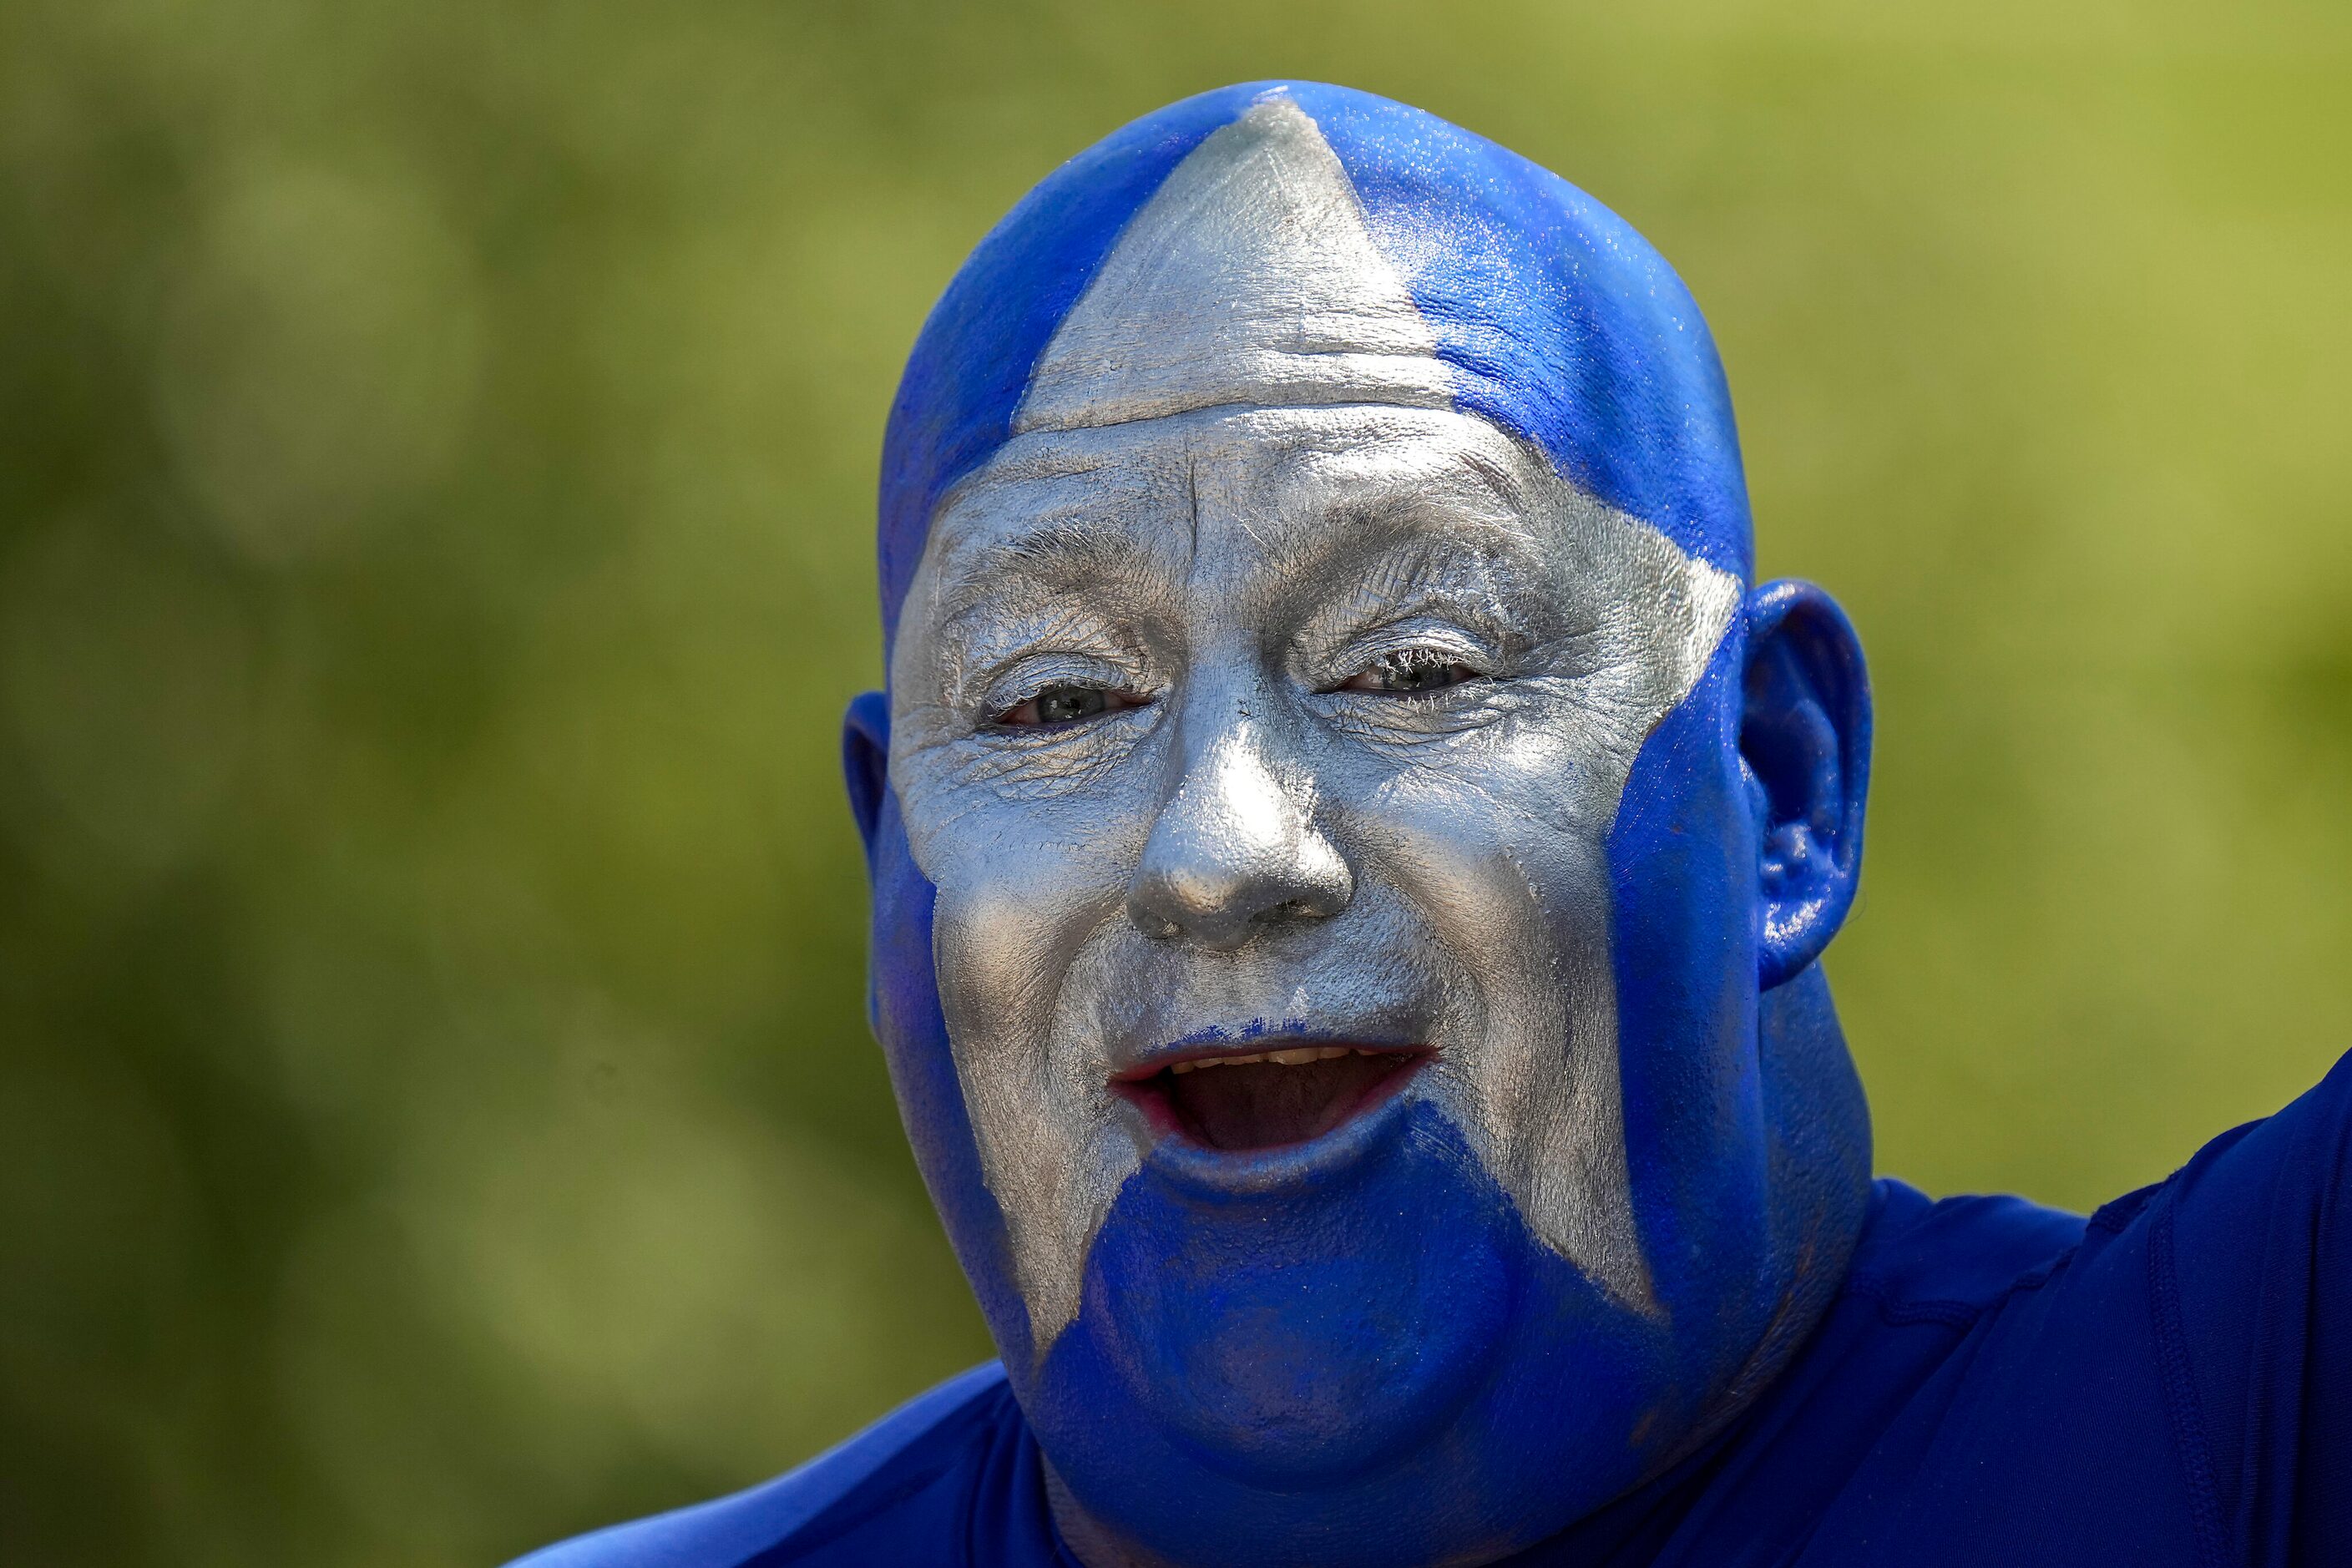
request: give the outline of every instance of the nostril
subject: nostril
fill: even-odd
[[[1179,922],[1129,901],[1129,914],[1136,925],[1146,936],[1160,940],[1171,940],[1181,934],[1182,929]]]
[[[1198,886],[1171,886],[1166,879],[1148,879],[1130,895],[1127,907],[1133,925],[1148,938],[1164,941],[1185,937],[1218,947],[1248,941],[1254,935],[1328,919],[1341,911],[1349,901],[1343,887],[1297,889],[1298,879],[1260,875],[1243,878],[1206,897]]]

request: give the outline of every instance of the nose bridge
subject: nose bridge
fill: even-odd
[[[1244,684],[1229,683],[1192,691],[1178,717],[1178,759],[1129,891],[1129,910],[1139,928],[1158,938],[1185,936],[1211,946],[1230,947],[1269,927],[1328,917],[1343,910],[1352,892],[1352,873],[1316,821],[1316,787],[1278,718],[1269,722],[1267,695]]]

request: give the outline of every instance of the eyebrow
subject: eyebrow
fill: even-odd
[[[1131,523],[1120,518],[1075,512],[1037,522],[1027,522],[1011,531],[950,542],[940,564],[940,584],[936,599],[939,625],[950,627],[993,600],[1031,588],[1066,588],[1081,582],[1090,586],[1165,563],[1161,553],[1147,544]]]
[[[1310,570],[1330,566],[1336,556],[1360,555],[1364,577],[1391,574],[1400,554],[1443,544],[1426,525],[1442,518],[1448,529],[1468,526],[1520,570],[1538,564],[1538,549],[1526,524],[1530,500],[1526,486],[1504,465],[1477,451],[1454,453],[1445,471],[1434,476],[1383,478],[1309,511],[1275,520],[1293,562]],[[1475,494],[1466,497],[1444,482],[1450,476]]]
[[[1544,621],[1539,567],[1520,549],[1494,552],[1449,550],[1442,540],[1402,536],[1386,539],[1367,551],[1360,568],[1297,620],[1289,639],[1293,646],[1322,656],[1381,626],[1418,615],[1435,614],[1506,640],[1538,637]]]
[[[1454,453],[1457,463],[1477,484],[1514,514],[1524,516],[1532,504],[1532,499],[1520,477],[1507,465],[1475,448],[1469,448]]]

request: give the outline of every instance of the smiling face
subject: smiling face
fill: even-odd
[[[938,890],[933,932],[940,994],[985,1176],[1003,1210],[1034,1341],[1041,1353],[1078,1311],[1085,1257],[1120,1186],[1140,1166],[1204,1193],[1265,1191],[1361,1157],[1419,1102],[1450,1121],[1542,1239],[1630,1310],[1654,1305],[1627,1196],[1605,846],[1632,761],[1655,722],[1690,689],[1737,607],[1738,584],[1569,486],[1522,443],[1463,413],[1351,405],[1298,409],[1218,409],[1016,438],[942,510],[906,606],[893,667],[892,773],[916,863]]]

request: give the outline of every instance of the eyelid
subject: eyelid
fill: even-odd
[[[1349,639],[1337,657],[1329,662],[1328,679],[1319,684],[1331,688],[1388,658],[1419,648],[1439,654],[1451,661],[1469,665],[1490,676],[1499,673],[1505,661],[1503,651],[1493,642],[1453,623],[1422,616],[1386,624]]]
[[[1097,656],[1058,651],[1021,656],[995,673],[984,687],[976,707],[983,722],[1032,700],[1052,687],[1066,685],[1133,691],[1147,698],[1152,693],[1140,673]]]

